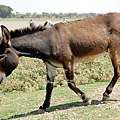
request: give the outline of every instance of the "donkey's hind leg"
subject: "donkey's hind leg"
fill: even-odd
[[[64,66],[66,76],[68,85],[70,89],[74,91],[83,101],[85,105],[89,105],[90,103],[89,99],[86,97],[85,93],[80,90],[80,89],[76,87],[76,85],[74,81],[74,77],[73,68],[73,63],[69,62],[68,64]]]
[[[56,75],[56,67],[51,66],[50,64],[46,63],[47,76],[47,80],[46,91],[46,95],[45,100],[42,106],[40,106],[39,111],[39,113],[44,113],[46,110],[50,105],[50,100],[53,88],[54,79]]]
[[[104,93],[103,94],[103,100],[109,100],[109,94],[112,93],[113,88],[117,81],[120,76],[120,47],[118,44],[117,48],[115,45],[115,47],[110,49],[109,51],[112,63],[114,70],[114,75],[111,81],[107,87]]]

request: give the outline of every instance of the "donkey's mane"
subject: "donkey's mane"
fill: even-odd
[[[18,29],[12,30],[10,32],[11,39],[14,38],[20,37],[25,35],[34,33],[39,31],[43,31],[47,29],[43,28],[45,27],[40,25],[35,28],[27,27]]]

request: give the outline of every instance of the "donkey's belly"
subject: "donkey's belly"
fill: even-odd
[[[82,57],[75,57],[74,61],[75,63],[82,62],[90,61],[100,56],[104,53],[106,52],[104,52],[97,54],[93,55],[89,55]],[[48,63],[53,66],[57,68],[62,68],[63,67],[62,63],[57,61],[58,60],[48,60],[50,61],[47,60]]]
[[[105,53],[106,52],[104,52],[97,54],[93,55],[89,55],[81,57],[76,57],[75,60],[76,63],[80,62],[84,62],[93,60],[98,57]]]
[[[53,66],[57,68],[62,68],[63,66],[60,62],[56,61],[51,61],[51,59],[48,63],[48,61],[46,62]]]

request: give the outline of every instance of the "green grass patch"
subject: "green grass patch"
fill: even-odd
[[[43,103],[45,95],[45,90],[36,91],[26,92],[18,92],[16,91],[14,92],[0,93],[0,119],[3,120],[11,119],[12,120],[21,120],[25,119],[34,120],[79,120],[105,120],[110,118],[112,120],[114,117],[119,115],[120,110],[114,109],[112,108],[108,109],[108,105],[106,104],[100,104],[102,103],[95,105],[95,104],[88,106],[84,106],[81,99],[72,91],[67,87],[56,87],[58,88],[54,88],[51,100],[51,105],[48,109],[46,113],[42,114],[38,114],[38,110],[39,106]],[[102,86],[107,86],[108,83],[106,82],[96,82],[92,84],[77,85],[83,91],[90,97],[91,97],[91,94],[95,94],[92,92],[99,87]],[[96,98],[92,98],[92,100],[96,100]],[[100,100],[101,99],[97,100],[100,101]]]

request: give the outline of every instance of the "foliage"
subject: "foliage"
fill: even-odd
[[[13,72],[7,79],[6,82],[0,85],[0,90],[3,91],[15,91],[13,90],[22,91],[29,91],[45,89],[46,83],[46,71],[44,63],[40,60],[39,59],[22,57],[21,56],[18,67]],[[104,54],[104,55],[90,62],[80,63],[76,64],[74,68],[75,68],[74,75],[76,84],[80,84],[91,83],[98,81],[104,81],[109,80],[112,78],[113,74],[113,69],[109,58],[107,54]],[[54,85],[55,87],[62,86],[67,86],[66,78],[65,77],[64,70],[60,68],[60,69],[57,70],[57,76],[56,76]]]
[[[13,12],[13,9],[11,7],[3,5],[0,5],[0,17],[3,18],[10,17],[11,13],[12,10]]]
[[[41,14],[34,12],[36,13],[23,13],[15,12],[17,13],[12,13],[11,17],[20,18],[40,18],[51,19],[55,18],[56,19],[61,19],[62,17],[62,19],[66,17],[66,18],[71,19],[71,18],[78,19],[83,19],[89,17],[94,17],[99,15],[101,14],[93,13],[79,13],[81,14],[77,13],[48,13],[44,12],[40,13]]]

